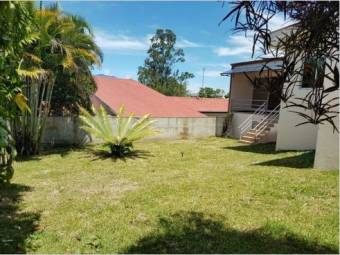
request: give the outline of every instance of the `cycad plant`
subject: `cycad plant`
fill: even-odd
[[[83,123],[82,129],[94,136],[103,140],[105,145],[109,147],[112,156],[123,157],[132,153],[133,151],[133,143],[148,136],[155,134],[157,131],[151,127],[153,122],[149,117],[149,115],[145,115],[137,120],[135,120],[133,115],[126,117],[124,115],[124,107],[123,104],[120,108],[116,118],[116,123],[111,122],[109,116],[103,106],[100,106],[97,112],[92,106],[93,115],[83,108],[80,109],[81,113],[80,117]]]

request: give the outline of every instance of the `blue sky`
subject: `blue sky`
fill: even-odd
[[[125,78],[137,79],[137,71],[139,66],[143,65],[146,56],[150,38],[157,28],[170,29],[174,31],[177,36],[177,47],[183,48],[185,54],[186,62],[177,66],[182,71],[192,72],[196,77],[188,81],[188,89],[192,92],[197,92],[202,85],[202,69],[205,68],[205,86],[220,88],[228,92],[229,84],[229,78],[219,76],[220,73],[230,68],[229,64],[234,62],[245,61],[251,58],[251,39],[246,37],[242,34],[232,34],[232,23],[228,21],[219,25],[219,23],[230,7],[228,3],[216,2],[107,2],[74,2],[59,2],[61,8],[65,11],[82,16],[90,23],[95,34],[97,42],[104,54],[104,61],[101,68],[96,68],[93,73],[100,73]],[[272,24],[273,29],[278,28],[285,21],[277,17]]]

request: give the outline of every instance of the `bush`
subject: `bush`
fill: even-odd
[[[9,183],[9,182],[12,177],[14,173],[14,170],[12,164],[13,160],[16,156],[16,152],[14,144],[14,140],[10,134],[9,129],[7,124],[4,120],[0,118],[0,185],[4,183]]]
[[[93,115],[83,108],[79,108],[81,113],[80,117],[83,123],[81,128],[93,136],[102,139],[105,145],[109,147],[112,156],[123,157],[133,152],[133,142],[144,138],[153,134],[156,132],[150,125],[154,122],[149,118],[149,114],[144,116],[135,121],[133,115],[126,117],[124,115],[124,106],[120,107],[116,120],[116,125],[112,124],[108,115],[103,106],[100,106],[98,112],[92,106]]]

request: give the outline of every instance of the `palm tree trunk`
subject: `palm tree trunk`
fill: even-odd
[[[24,93],[28,100],[31,113],[26,113],[19,119],[15,122],[14,127],[15,135],[17,143],[18,152],[23,155],[34,155],[39,154],[40,150],[40,145],[44,131],[45,126],[48,115],[49,115],[51,98],[53,90],[54,80],[55,80],[54,75],[50,74],[39,79],[35,80],[29,80],[25,89],[24,88]]]

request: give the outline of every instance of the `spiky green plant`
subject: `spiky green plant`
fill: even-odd
[[[145,115],[137,120],[136,121],[133,114],[125,118],[123,104],[120,108],[116,118],[116,123],[113,123],[103,106],[100,106],[98,112],[92,106],[93,115],[83,108],[80,109],[81,111],[80,119],[82,120],[83,124],[81,128],[95,137],[102,139],[105,145],[109,147],[112,156],[123,157],[133,152],[133,142],[139,140],[156,133],[157,131],[150,126],[154,123],[149,117],[149,115]]]

